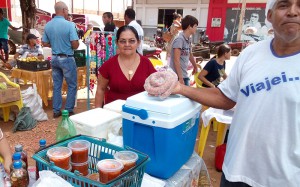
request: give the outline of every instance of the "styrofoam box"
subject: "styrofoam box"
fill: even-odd
[[[125,103],[127,101],[123,100],[119,100],[121,99],[117,100],[116,100],[103,106],[104,109],[110,110],[121,114],[122,112],[122,107]]]
[[[70,120],[73,122],[76,129],[78,135],[79,134],[88,135],[100,138],[104,138],[107,139],[108,131],[108,129],[110,129],[114,123],[119,123],[122,118],[122,115],[116,112],[115,112],[101,108],[97,108],[95,109],[90,110],[74,115],[70,116]]]
[[[146,171],[149,174],[159,178],[166,179],[170,177],[178,171],[183,164],[187,162],[193,152],[197,133],[201,106],[200,104],[180,95],[172,95],[164,100],[162,100],[157,97],[148,96],[147,92],[143,92],[127,98],[126,103],[122,108],[123,128],[123,138],[124,146],[128,146],[147,154],[152,160],[147,164]]]

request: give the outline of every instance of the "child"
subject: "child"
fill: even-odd
[[[191,52],[191,39],[190,37],[196,32],[198,24],[198,20],[195,17],[188,15],[182,19],[182,26],[183,32],[179,33],[178,37],[175,38],[172,44],[171,52],[171,56],[170,67],[178,76],[179,80],[180,83],[188,86],[190,85],[190,81],[187,70],[188,68],[189,61],[191,62],[194,68],[192,74],[195,74],[197,71],[197,66],[193,56]]]
[[[5,170],[8,173],[10,173],[10,166],[12,163],[12,156],[8,142],[4,136],[0,128],[0,157],[4,160],[3,163]]]

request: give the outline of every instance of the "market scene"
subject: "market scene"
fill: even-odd
[[[0,5],[0,187],[72,187],[251,187],[300,187],[300,100],[298,95],[300,90],[300,0],[185,0],[180,2],[171,0],[1,0]]]

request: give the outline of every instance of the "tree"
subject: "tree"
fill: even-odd
[[[20,3],[22,15],[22,19],[23,31],[22,36],[23,44],[26,38],[27,34],[29,34],[30,29],[34,28],[36,19],[35,21],[36,9],[35,0],[20,0]]]

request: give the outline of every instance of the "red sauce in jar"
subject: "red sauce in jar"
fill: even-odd
[[[105,183],[107,183],[112,180],[119,176],[121,173],[121,171],[108,172],[99,170],[99,176],[100,182]]]
[[[88,159],[88,149],[82,150],[78,150],[72,149],[71,161],[74,163],[82,163],[87,161]]]
[[[72,150],[71,161],[73,163],[84,163],[88,161],[88,151],[90,146],[90,142],[89,142],[85,140],[74,140],[68,144],[68,147]]]
[[[136,165],[136,162],[131,162],[133,163],[122,163],[124,164],[124,168],[122,169],[122,173],[125,172],[130,169]]]
[[[86,163],[78,163],[80,164],[75,163],[71,163],[72,167],[72,172],[74,172],[76,170],[80,172],[83,176],[87,176],[89,174],[88,171],[88,162],[84,162]]]
[[[50,161],[53,161],[55,165],[63,169],[68,170],[70,167],[70,157],[60,158],[56,158],[52,157],[51,156]]]

